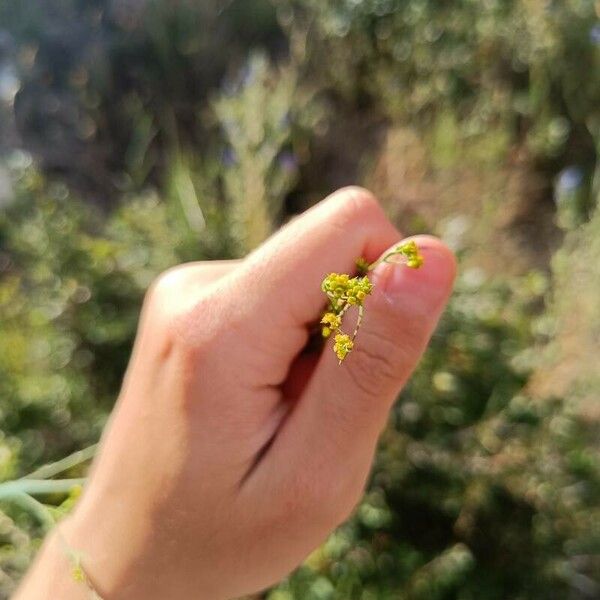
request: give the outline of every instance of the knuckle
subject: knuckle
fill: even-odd
[[[377,199],[371,192],[364,188],[357,186],[349,186],[341,189],[334,194],[336,201],[340,203],[343,216],[348,222],[357,222],[371,221],[385,218],[383,211]]]
[[[146,293],[146,303],[160,303],[167,298],[175,295],[182,284],[184,268],[180,265],[166,270],[159,274],[150,285]]]
[[[168,347],[172,347],[173,337],[173,325],[176,312],[175,305],[170,299],[177,297],[177,280],[179,276],[176,267],[162,273],[156,277],[147,290],[143,300],[139,328],[141,332],[151,332],[152,337],[156,340],[162,340]]]
[[[194,269],[185,264],[171,268],[158,275],[149,288],[145,296],[143,312],[148,315],[146,319],[160,325],[164,333],[180,345],[183,350],[196,350],[200,345],[205,346],[214,336],[214,327],[207,325],[216,323],[214,302],[211,302],[212,294],[200,286],[194,284]]]
[[[217,336],[213,306],[208,297],[201,296],[193,304],[172,312],[169,321],[169,327],[184,354],[196,359],[206,354],[212,353]]]
[[[145,324],[150,324],[155,332],[173,348],[176,348],[181,359],[186,363],[190,361],[196,364],[206,355],[214,351],[214,342],[217,337],[214,324],[213,308],[208,297],[202,296],[188,299],[180,273],[175,270],[169,270],[157,278],[148,292],[144,301],[143,320]]]
[[[186,299],[193,302],[201,295],[205,294],[210,287],[210,283],[215,280],[214,269],[210,262],[189,262],[177,265],[166,270],[158,275],[149,287],[147,295],[152,298],[156,298],[162,300],[168,299],[174,301]]]

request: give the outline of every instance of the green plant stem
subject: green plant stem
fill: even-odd
[[[361,324],[364,312],[364,309],[362,305],[358,305],[358,316],[354,331],[353,330],[352,338],[352,342],[355,339]]]
[[[368,266],[367,272],[374,270],[378,265],[384,262],[389,262],[388,259],[393,256],[398,255],[402,255],[402,252],[397,249],[392,249],[387,253],[379,258]]]
[[[75,452],[68,456],[58,461],[43,466],[23,477],[22,479],[48,479],[75,466],[93,458],[99,444],[94,444],[90,446]]]
[[[27,493],[23,492],[16,493],[10,498],[14,503],[20,506],[30,513],[35,515],[47,532],[53,529],[56,523],[51,513],[45,505],[38,501]]]
[[[76,478],[72,479],[53,480],[35,479],[21,479],[0,484],[0,500],[9,498],[12,499],[18,498],[24,494],[31,495],[61,493],[67,493],[71,491],[73,487],[84,484],[86,480],[83,478]]]

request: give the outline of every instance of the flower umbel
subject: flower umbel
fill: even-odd
[[[323,316],[320,322],[323,325],[322,330],[322,334],[325,339],[331,335],[332,330],[338,330],[341,324],[341,317],[332,312],[326,312]]]
[[[412,240],[397,246],[383,256],[369,267],[369,271],[381,262],[394,263],[398,262],[398,260],[392,257],[399,257],[400,261],[410,268],[418,269],[424,264],[424,258],[420,253],[417,244]]]
[[[348,353],[350,353],[353,348],[354,344],[349,335],[345,334],[337,334],[335,337],[334,350],[340,362],[344,360]]]
[[[349,305],[361,305],[366,297],[372,292],[373,286],[367,276],[350,278],[347,274],[332,273],[323,280],[322,289],[326,294],[330,301],[332,310],[335,314],[339,314],[345,311]]]
[[[417,269],[423,265],[424,260],[416,243],[411,240],[395,247],[373,263],[369,264],[367,260],[361,257],[356,260],[356,265],[359,275],[352,277],[347,274],[332,273],[326,276],[321,284],[321,288],[328,298],[329,305],[320,322],[322,326],[321,331],[323,338],[328,338],[335,333],[333,350],[341,363],[353,349],[355,339],[362,321],[364,310],[364,302],[367,296],[371,294],[374,287],[368,276],[368,272],[372,270],[382,262],[403,264],[410,268]],[[341,328],[343,318],[345,314],[352,306],[356,306],[358,310],[358,318],[352,337],[343,332]]]

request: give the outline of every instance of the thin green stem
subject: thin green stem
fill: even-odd
[[[9,498],[13,499],[23,494],[34,495],[60,493],[68,493],[76,486],[82,485],[87,481],[83,478],[76,478],[72,479],[53,480],[35,479],[21,479],[0,484],[0,500]]]
[[[375,261],[368,266],[368,271],[372,271],[380,264],[384,262],[389,262],[388,259],[393,256],[403,255],[402,251],[397,248],[394,248],[387,253],[380,257]]]
[[[352,335],[352,342],[355,339],[361,324],[364,312],[364,308],[362,304],[358,306],[358,316],[354,331]]]
[[[53,529],[56,523],[50,511],[46,507],[45,505],[35,499],[27,493],[23,492],[15,493],[11,498],[13,502],[36,516],[47,532]]]
[[[58,461],[43,466],[23,477],[22,479],[49,479],[62,472],[93,458],[99,444],[94,444],[90,446],[75,452],[68,456]]]
[[[27,493],[23,492],[16,492],[11,495],[11,500],[29,512],[35,515],[43,526],[47,533],[52,530],[55,531],[63,550],[71,565],[71,572],[72,576],[75,580],[84,583],[88,590],[89,596],[92,600],[102,600],[101,596],[97,593],[91,581],[81,563],[81,554],[73,548],[69,544],[49,509],[42,503],[37,500]],[[45,483],[52,483],[48,481],[41,480]],[[32,481],[30,480],[19,480],[22,481]],[[62,480],[65,481],[75,481],[73,480]]]
[[[398,245],[368,266],[367,271],[370,271],[383,262],[392,262],[390,259],[394,256],[398,256],[402,257],[406,265],[411,268],[419,268],[423,263],[423,258],[416,243],[412,240]]]

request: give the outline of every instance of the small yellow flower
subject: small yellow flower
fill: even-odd
[[[328,312],[323,315],[321,320],[321,324],[328,325],[333,329],[337,329],[341,324],[341,318],[333,312]]]
[[[323,315],[321,320],[322,328],[322,337],[327,338],[331,335],[332,331],[336,330],[340,327],[341,323],[341,317],[332,312],[328,312]]]
[[[423,264],[424,260],[422,256],[418,255],[407,260],[407,266],[411,268],[416,269],[420,268]]]
[[[73,580],[79,583],[86,583],[86,576],[81,564],[77,563],[72,566],[71,573]]]
[[[345,334],[337,334],[335,337],[334,350],[340,362],[344,360],[348,354],[352,351],[354,344],[349,335]]]
[[[397,253],[403,255],[406,259],[406,264],[409,268],[413,268],[417,269],[421,267],[424,262],[424,258],[420,253],[417,244],[412,240],[401,245],[397,249]]]
[[[367,276],[350,277],[346,274],[331,273],[322,281],[322,289],[327,295],[336,311],[341,311],[346,304],[351,305],[362,305],[365,297],[371,293],[373,288],[372,284]]]

